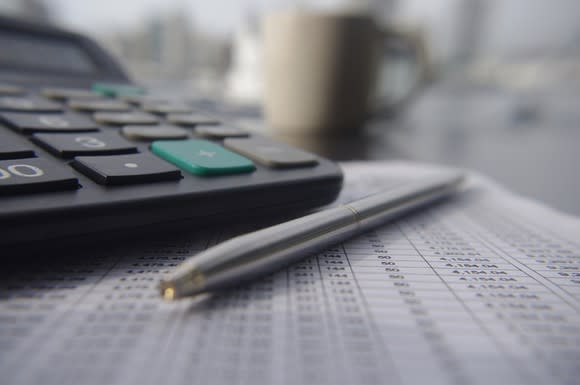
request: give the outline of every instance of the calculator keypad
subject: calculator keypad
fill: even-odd
[[[0,228],[4,236],[0,238],[0,244],[27,244],[51,240],[82,242],[86,240],[125,237],[125,233],[137,233],[144,229],[159,231],[183,224],[200,225],[241,220],[256,216],[294,214],[330,203],[337,196],[342,184],[342,173],[337,165],[323,158],[292,151],[275,142],[257,142],[261,136],[248,128],[238,127],[227,120],[238,112],[212,100],[198,100],[185,103],[145,93],[142,88],[123,84],[98,84],[84,90],[72,82],[65,86],[48,83],[46,87],[22,86],[0,88],[0,146]],[[122,105],[123,111],[109,111],[110,106]],[[276,150],[264,150],[265,146]]]
[[[70,166],[100,185],[120,185],[181,180],[183,171],[191,178],[205,178],[217,175],[252,174],[257,168],[253,161],[270,169],[285,168],[298,168],[317,165],[316,157],[299,150],[252,135],[245,129],[222,123],[215,117],[197,111],[193,106],[180,102],[169,101],[144,94],[139,88],[110,85],[101,85],[93,90],[61,87],[43,88],[35,94],[0,84],[0,122],[22,136],[0,134],[0,171],[1,193],[75,189],[79,187],[79,182],[72,172]],[[53,164],[40,158],[49,156],[62,160]],[[49,153],[38,151],[37,146]]]

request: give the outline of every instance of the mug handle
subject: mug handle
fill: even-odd
[[[402,111],[426,84],[432,80],[432,68],[429,61],[428,49],[423,33],[419,30],[403,29],[392,26],[380,28],[379,32],[378,69],[377,68],[373,102],[371,107],[372,115],[384,116],[392,116]]]

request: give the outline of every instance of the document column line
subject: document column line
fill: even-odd
[[[513,357],[507,353],[502,345],[496,340],[494,336],[484,325],[480,320],[450,286],[436,270],[427,259],[409,238],[401,226],[399,221],[396,225],[405,238],[418,254],[420,256],[449,291],[461,305],[474,321],[495,344],[502,353],[518,368],[518,372],[525,378],[529,378],[529,375],[520,366],[518,361],[513,359]],[[438,218],[430,210],[423,215],[428,216],[436,223],[440,222]]]
[[[366,313],[370,324],[374,332],[378,338],[381,342],[381,345],[384,352],[389,358],[393,371],[396,375],[397,382],[400,384],[403,384],[400,374],[396,367],[392,358],[392,355],[385,342],[380,332],[369,305],[363,291],[353,270],[344,243],[341,243],[340,246],[342,249],[346,258],[348,265],[356,285],[360,294],[361,299],[364,304]]]

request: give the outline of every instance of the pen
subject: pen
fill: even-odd
[[[207,292],[219,291],[270,273],[290,264],[326,247],[344,240],[447,196],[457,191],[464,178],[461,173],[449,173],[437,177],[404,184],[350,203],[318,212],[280,224],[230,239],[187,259],[169,276],[160,282],[161,295],[168,301]]]

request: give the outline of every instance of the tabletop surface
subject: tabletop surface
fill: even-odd
[[[311,138],[283,137],[287,141],[335,160],[379,160],[398,159],[434,163],[472,169],[492,178],[515,192],[540,201],[565,213],[580,216],[580,95],[580,90],[558,90],[523,93],[505,92],[495,89],[470,89],[465,87],[435,86],[426,90],[403,112],[393,118],[374,118],[354,136],[334,136],[315,139]]]

